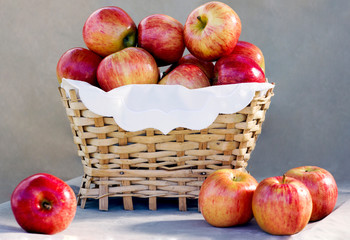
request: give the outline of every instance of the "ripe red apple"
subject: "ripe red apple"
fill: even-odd
[[[110,55],[104,58],[101,62],[98,68],[97,73],[97,79],[100,86],[103,90],[108,91],[123,85],[130,84],[157,84],[159,77],[159,70],[155,61],[151,54],[145,50],[141,48],[133,47],[129,47],[124,49]]]
[[[155,59],[159,67],[171,64],[176,62],[182,57],[185,47],[183,33],[183,25],[177,20],[167,15],[161,14],[155,14],[147,17],[141,20],[138,26],[138,46],[148,51]]]
[[[264,82],[266,81],[264,72],[258,64],[253,60],[247,57],[235,54],[227,56],[220,59],[216,62],[214,70],[215,76],[213,85],[236,84],[236,83],[259,82]]]
[[[186,87],[190,89],[200,88],[210,86],[210,84],[209,80],[202,70],[197,66],[193,64],[183,64],[178,66],[168,74],[163,77],[159,83],[159,84],[166,85],[181,85]]]
[[[238,41],[232,53],[230,54],[236,54],[246,56],[252,59],[257,63],[258,63],[262,70],[265,72],[265,60],[262,51],[255,45],[249,42],[243,41]]]
[[[321,219],[325,217],[331,213],[335,207],[338,195],[338,191],[336,182],[331,173],[324,169],[316,166],[301,166],[303,167],[298,167],[288,170],[284,175],[295,178],[299,180],[305,184],[311,194],[313,206],[312,214],[310,220],[311,221],[316,221]]]
[[[310,193],[307,188],[303,183],[296,179],[284,176],[273,177],[267,178],[260,182],[255,191],[253,196],[252,205],[253,213],[257,223],[261,229],[268,233],[275,235],[291,235],[301,231],[308,224],[312,210],[312,201]]]
[[[254,177],[247,173],[234,169],[221,169],[212,173],[202,184],[199,195],[199,207],[203,216],[208,223],[216,227],[227,227],[244,224],[251,220],[252,216],[252,200],[253,194],[258,184]]]
[[[11,205],[13,213],[17,222],[25,231],[35,233],[54,234],[65,230],[70,224],[75,216],[77,204],[75,194],[69,185],[60,179],[52,175],[45,173],[37,173],[21,181],[12,193],[11,200]]]
[[[234,10],[229,6],[221,2],[214,2],[216,1],[203,4],[191,12],[186,21],[184,27],[184,33],[185,45],[192,54],[198,58],[207,61],[213,61],[218,59],[223,56],[229,55],[233,50],[238,40],[241,33],[241,23],[240,19]]]
[[[137,29],[135,24],[131,17],[122,9],[118,7],[113,6],[109,6],[98,9],[89,16],[84,25],[83,30],[83,38],[85,43],[88,48],[103,57],[118,51],[127,47],[136,46],[137,40]]]
[[[62,82],[62,78],[65,78],[84,81],[96,86],[97,82],[96,74],[98,66],[102,59],[101,57],[89,50],[81,47],[77,47],[68,50],[61,56],[58,62],[56,69],[57,78],[60,84]]]
[[[176,67],[182,64],[193,64],[199,67],[205,74],[208,78],[210,80],[212,80],[214,77],[214,64],[211,62],[201,60],[197,58],[191,54],[186,54],[188,55],[183,56],[178,62],[171,65],[164,73],[164,74],[168,74],[171,71]]]

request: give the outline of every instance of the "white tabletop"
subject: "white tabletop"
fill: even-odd
[[[331,214],[321,221],[310,223],[299,233],[292,236],[273,236],[261,231],[254,219],[245,226],[226,228],[215,228],[206,223],[204,219],[197,209],[196,201],[189,202],[188,212],[182,212],[177,209],[177,202],[169,199],[159,200],[157,211],[147,210],[148,204],[146,199],[135,199],[134,204],[135,211],[124,211],[122,205],[122,200],[118,199],[110,200],[109,207],[109,211],[98,211],[98,201],[89,201],[86,205],[85,210],[78,207],[76,215],[70,226],[62,232],[54,235],[30,234],[22,230],[15,220],[11,210],[10,203],[6,202],[0,205],[0,239],[19,240],[24,239],[28,240],[35,239],[58,239],[62,240],[91,239],[106,239],[110,240],[115,239],[170,239],[219,239],[294,239],[325,239],[329,240],[338,239],[350,239],[350,191],[339,189],[339,198],[335,209]],[[76,192],[81,178],[76,178],[68,182]]]

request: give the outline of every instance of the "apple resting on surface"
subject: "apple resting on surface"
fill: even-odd
[[[308,224],[312,210],[312,201],[310,193],[307,188],[303,183],[296,179],[284,176],[273,177],[267,178],[260,182],[253,195],[252,205],[253,213],[257,223],[261,229],[268,233],[275,235],[291,235],[299,232]]]
[[[167,15],[161,14],[154,14],[142,19],[138,26],[138,46],[148,51],[155,59],[159,67],[171,64],[177,62],[182,56],[185,49],[184,39],[183,34],[183,25],[177,20]]]
[[[206,221],[210,224],[217,227],[227,227],[244,224],[250,221],[253,217],[252,210],[252,200],[253,194],[258,184],[254,177],[247,173],[234,169],[221,169],[212,173],[203,183],[201,187],[198,200],[199,202],[199,207],[202,214]]]
[[[209,80],[202,70],[197,66],[193,64],[183,64],[178,66],[168,74],[163,77],[159,83],[159,84],[166,85],[181,85],[191,89],[206,87],[210,86],[210,84]]]
[[[238,40],[241,33],[241,23],[240,19],[234,10],[229,6],[221,2],[217,2],[209,2],[202,5],[197,8],[190,13],[184,25],[184,34],[185,44],[190,53],[200,59],[207,61],[215,61],[221,57],[229,55],[233,50]]]
[[[83,38],[86,45],[89,49],[103,57],[111,54],[127,47],[136,46],[137,40],[137,28],[134,22],[130,16],[122,9],[118,7],[112,6],[104,7],[97,10],[90,15],[86,21],[83,28]]]
[[[188,55],[183,56],[178,62],[171,65],[164,73],[164,74],[168,74],[171,71],[176,67],[182,64],[193,64],[197,66],[203,71],[210,81],[214,78],[214,64],[211,62],[201,60],[197,58],[191,54],[186,54]]]
[[[316,166],[303,166],[288,170],[285,175],[299,180],[305,184],[311,194],[313,206],[312,214],[310,220],[311,221],[316,221],[321,219],[325,217],[330,214],[333,210],[336,204],[338,195],[338,191],[336,182],[331,173],[324,169]]]
[[[266,81],[264,72],[258,64],[253,60],[247,57],[235,54],[224,57],[218,60],[215,65],[214,71],[215,75],[214,80],[214,85],[234,84],[238,83],[257,82],[261,83]]]
[[[96,74],[98,66],[102,59],[100,56],[89,50],[81,47],[77,47],[68,50],[61,56],[58,62],[56,69],[57,78],[60,84],[62,82],[62,78],[66,78],[75,80],[79,80],[87,82],[95,86],[97,85],[97,79]]]
[[[109,91],[115,88],[128,84],[157,84],[159,77],[159,70],[155,61],[151,54],[145,50],[141,48],[135,47],[129,47],[108,56],[103,59],[100,64],[97,71],[97,79],[100,86],[104,91]]]
[[[248,57],[252,59],[257,63],[258,63],[262,70],[265,72],[265,60],[262,51],[255,45],[249,42],[243,41],[238,41],[232,53],[230,54],[235,54],[242,55]]]
[[[25,231],[34,233],[53,234],[63,231],[69,226],[75,216],[77,204],[75,194],[69,185],[60,179],[52,175],[45,173],[37,173],[21,181],[11,195],[11,205],[13,213],[17,222]]]

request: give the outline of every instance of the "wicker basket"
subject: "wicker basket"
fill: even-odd
[[[245,171],[251,153],[254,148],[273,94],[273,89],[268,90],[263,97],[258,91],[250,104],[242,110],[233,114],[220,114],[208,128],[200,130],[191,130],[183,128],[177,128],[165,135],[155,129],[146,129],[141,131],[131,132],[125,131],[118,126],[112,117],[103,117],[88,110],[77,96],[75,90],[70,90],[70,97],[68,97],[64,89],[58,88],[72,129],[74,141],[78,148],[78,154],[81,158],[84,172],[78,198],[80,204],[83,209],[88,198],[99,199],[99,210],[108,210],[108,197],[123,197],[124,209],[129,210],[133,209],[132,197],[149,198],[149,209],[157,210],[157,197],[174,198],[179,198],[179,210],[187,211],[186,198],[198,198],[200,187],[202,183],[209,174],[218,169],[225,168],[235,168]]]

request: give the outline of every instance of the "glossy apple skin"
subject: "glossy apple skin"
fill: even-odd
[[[171,71],[178,66],[182,64],[193,64],[199,67],[205,74],[208,77],[209,81],[212,81],[214,77],[214,64],[211,62],[201,60],[197,58],[191,54],[186,54],[188,55],[183,56],[178,62],[171,65],[164,73],[164,74],[168,74]]]
[[[145,50],[141,48],[133,47],[128,47],[104,58],[99,65],[97,72],[97,79],[100,86],[104,91],[109,91],[113,89],[124,85],[131,84],[157,84],[159,77],[159,70],[156,63],[154,58]]]
[[[144,48],[146,50],[154,57],[159,67],[160,66],[165,66],[177,62],[182,56],[185,49],[184,39],[183,34],[183,25],[177,20],[167,15],[161,14],[153,14],[141,20],[138,26],[138,47]]]
[[[97,85],[97,79],[96,74],[98,66],[102,59],[100,56],[89,50],[81,47],[77,47],[68,50],[61,56],[56,67],[56,73],[59,84],[62,82],[62,78],[66,78],[76,80],[84,81],[89,83],[95,86]]]
[[[104,57],[127,47],[136,46],[137,42],[137,28],[134,22],[130,16],[122,9],[118,7],[113,6],[109,6],[98,9],[89,16],[85,23],[83,27],[83,39],[87,47],[94,52],[103,57]]]
[[[283,176],[273,177],[267,178],[260,182],[255,191],[253,196],[252,205],[253,213],[256,220],[261,229],[268,233],[275,235],[291,235],[299,232],[308,224],[312,210],[312,201],[311,196],[306,186],[298,180],[289,177],[285,177],[285,181],[283,181]]]
[[[241,22],[239,17],[231,7],[221,2],[208,2],[193,10],[189,15],[184,26],[184,34],[185,44],[190,53],[200,59],[207,61],[215,61],[221,57],[229,55],[233,50],[238,40],[241,33]]]
[[[178,66],[168,74],[163,77],[159,83],[159,84],[164,85],[181,85],[186,87],[190,89],[194,89],[199,88],[211,86],[209,80],[201,69],[197,66],[193,64],[183,64]]]
[[[265,74],[265,61],[264,56],[260,48],[259,48],[255,45],[249,42],[243,41],[238,41],[234,49],[231,54],[235,54],[242,55],[248,57],[252,59],[257,63],[258,63],[261,68],[264,72]]]
[[[310,220],[311,221],[316,221],[321,219],[325,217],[330,214],[333,210],[336,204],[338,195],[338,190],[336,182],[334,178],[331,173],[324,169],[316,166],[301,166],[288,170],[285,175],[299,180],[305,184],[311,194],[313,206],[312,214]]]
[[[202,214],[206,221],[213,226],[218,227],[227,227],[244,224],[248,222],[252,219],[252,200],[253,194],[258,184],[254,177],[247,173],[234,169],[221,169],[212,173],[202,184],[199,195],[199,207]]]
[[[75,194],[69,185],[60,179],[52,175],[45,173],[37,173],[21,181],[11,195],[11,207],[16,220],[21,227],[27,232],[49,234],[54,234],[65,230],[70,224],[75,216],[77,204]]]
[[[213,85],[235,84],[239,83],[256,82],[261,83],[266,82],[265,75],[261,68],[256,62],[249,58],[241,55],[233,54],[234,55],[227,56],[220,59],[216,62],[214,70],[215,76]]]

